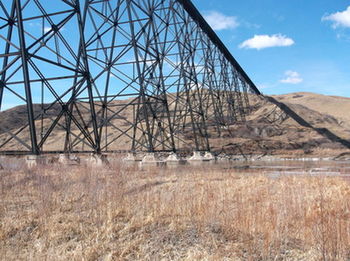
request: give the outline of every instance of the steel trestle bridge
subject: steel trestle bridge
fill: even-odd
[[[259,91],[225,46],[189,0],[0,0],[0,154],[27,154],[83,152],[142,151],[152,152],[161,151],[211,151],[210,136],[219,135],[223,128],[244,121],[249,109],[249,93],[260,95]]]

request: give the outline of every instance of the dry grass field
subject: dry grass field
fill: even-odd
[[[41,166],[35,169],[2,170],[0,181],[0,260],[350,260],[350,186],[348,180],[338,177],[289,176],[274,178],[260,174],[234,170],[211,170],[206,166],[175,168],[150,168],[142,170],[116,162],[107,167]]]

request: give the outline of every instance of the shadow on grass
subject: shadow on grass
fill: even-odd
[[[278,101],[272,97],[267,96],[263,96],[269,101],[277,106],[289,116],[302,126],[305,127],[310,128],[314,130],[321,135],[330,140],[333,142],[336,142],[341,144],[345,147],[350,149],[350,142],[338,136],[337,135],[326,128],[316,128],[314,127],[294,111],[288,106],[287,105],[283,103]]]

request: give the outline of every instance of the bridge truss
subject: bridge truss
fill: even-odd
[[[39,0],[0,0],[0,153],[31,154],[69,152],[158,151],[211,151],[210,136],[220,133],[223,128],[244,120],[249,108],[249,93],[261,94],[221,41],[189,0],[59,0],[55,1]]]

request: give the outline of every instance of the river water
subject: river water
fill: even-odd
[[[335,176],[346,176],[350,177],[350,161],[340,161],[320,159],[298,160],[278,160],[263,160],[247,161],[241,160],[201,162],[188,162],[180,164],[176,163],[170,164],[143,164],[140,162],[129,163],[129,167],[137,171],[141,171],[149,169],[167,170],[172,169],[180,172],[184,172],[197,169],[203,171],[209,170],[228,171],[243,173],[257,173],[269,175],[273,177],[283,175],[312,175]],[[23,158],[21,159],[14,157],[0,157],[0,164],[6,169],[15,171],[26,168],[25,162]],[[124,165],[120,158],[116,158],[114,162],[113,158],[110,162],[112,166]]]
[[[310,175],[317,176],[315,175],[330,176],[346,176],[350,177],[350,161],[319,160],[312,160],[307,161],[303,160],[276,160],[270,161],[261,160],[257,161],[227,161],[205,162],[194,162],[182,164],[170,164],[157,166],[157,168],[172,169],[177,169],[183,171],[196,169],[201,170],[215,170],[232,171],[244,173],[255,173],[266,174],[272,177],[277,177],[281,175]],[[154,169],[153,165],[144,164],[138,163],[139,170],[146,170],[150,168]]]

